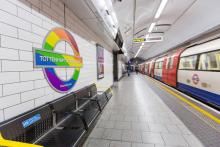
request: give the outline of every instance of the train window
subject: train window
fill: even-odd
[[[220,71],[220,51],[215,51],[213,52],[205,53],[200,55],[199,65],[198,69],[201,70],[209,70]]]
[[[161,64],[161,62],[159,61],[157,62],[155,62],[155,69],[162,69]]]
[[[146,64],[145,67],[145,72],[149,71],[148,70],[148,64]]]
[[[156,62],[155,65],[155,69],[158,69],[159,67],[158,62]]]
[[[168,70],[170,59],[171,58],[167,58],[166,70],[167,68]]]
[[[172,69],[173,67],[173,59],[175,58],[171,57],[170,60],[169,69]]]
[[[179,69],[190,70],[196,69],[197,55],[192,55],[194,56],[183,57],[180,59],[179,68]]]
[[[167,60],[166,69],[172,69],[173,67],[173,57],[169,57]]]
[[[158,68],[161,69],[162,67],[161,66],[161,62],[158,63]]]
[[[162,69],[162,66],[163,62],[159,62],[159,68]]]

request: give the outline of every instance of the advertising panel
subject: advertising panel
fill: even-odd
[[[104,78],[104,49],[101,45],[97,44],[97,79],[101,79]]]

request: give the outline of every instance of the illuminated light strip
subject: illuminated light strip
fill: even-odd
[[[13,141],[7,140],[4,139],[0,133],[0,146],[11,147],[43,147],[43,146],[32,144],[25,143]]]
[[[154,21],[153,24],[152,22],[149,28],[148,33],[151,33],[153,30],[156,24]]]
[[[155,19],[159,18],[168,1],[169,0],[162,0],[160,5],[155,15]],[[152,22],[149,28],[148,33],[151,33],[153,30],[156,24],[154,21],[153,24]],[[135,59],[141,50],[141,47],[136,54],[135,57]],[[149,36],[149,34],[146,35],[146,41]]]
[[[191,102],[182,96],[178,94],[174,91],[162,85],[160,84],[162,83],[157,82],[152,79],[151,80],[164,90],[174,96],[187,104],[202,114],[211,119],[217,123],[220,124],[220,119],[210,113],[205,110],[201,108],[195,104]]]
[[[139,53],[142,49],[143,45],[142,47],[141,45],[135,56],[134,55],[135,59]]]
[[[155,15],[155,19],[159,18],[162,12],[166,5],[168,1],[169,0],[162,0],[158,9]]]

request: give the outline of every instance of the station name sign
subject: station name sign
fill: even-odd
[[[83,66],[82,62],[82,58],[80,57],[64,54],[58,53],[55,52],[42,50],[43,49],[34,48],[35,62],[35,67],[68,67],[81,68]]]

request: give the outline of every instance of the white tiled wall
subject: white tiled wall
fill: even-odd
[[[49,30],[55,27],[63,27],[64,21],[64,5],[58,0],[0,0],[0,122],[48,102],[53,100],[63,95],[54,91],[49,85],[45,79],[42,69],[33,68],[33,58],[32,47],[41,47],[45,36]],[[97,83],[99,88],[104,89],[112,85],[113,83],[113,76],[112,53],[106,50],[104,51],[105,65],[105,78],[101,80],[97,81],[96,49],[96,46],[89,41],[94,41],[100,43],[106,48],[107,48],[106,44],[78,19],[70,10],[66,8],[66,27],[73,35],[78,45],[81,56],[83,59],[84,65],[80,72],[80,76],[76,85],[72,90],[73,91],[92,83]],[[72,52],[66,43],[62,43],[57,46],[56,51],[62,52],[65,48],[67,53],[71,54]],[[67,77],[72,75],[73,69],[60,69],[56,71],[65,77],[67,74]]]

